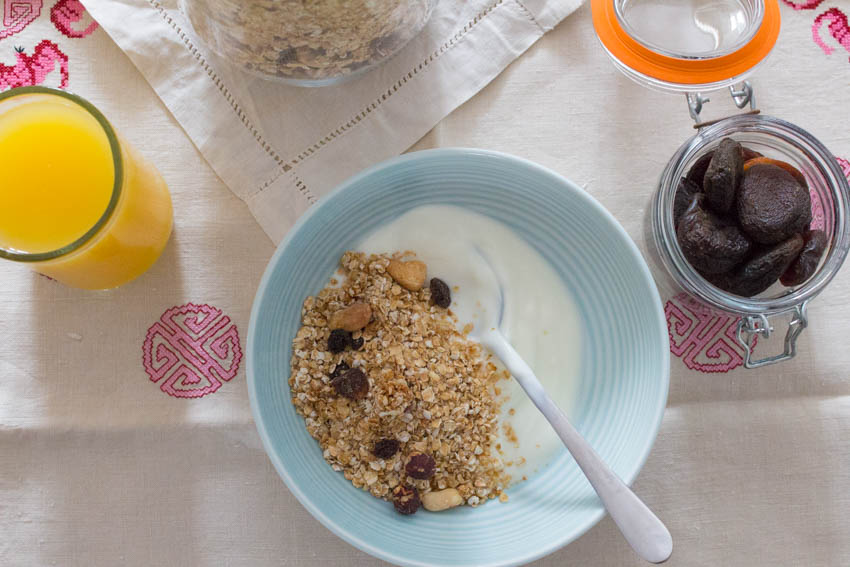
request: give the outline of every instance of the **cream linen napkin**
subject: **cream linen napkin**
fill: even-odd
[[[581,0],[441,0],[424,30],[391,61],[359,79],[334,87],[307,90],[263,81],[245,73],[206,50],[172,0],[84,0],[86,8],[137,66],[223,181],[245,202],[270,238],[277,243],[297,219],[311,204],[340,182],[365,167],[406,150],[440,120],[497,76],[508,64],[581,4]]]

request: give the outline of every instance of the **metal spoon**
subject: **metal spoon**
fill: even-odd
[[[504,294],[502,285],[483,253],[478,250],[499,285],[499,310],[496,325],[474,330],[472,336],[499,358],[554,429],[593,487],[608,512],[633,550],[641,557],[650,563],[662,563],[671,556],[673,544],[671,534],[662,522],[606,464],[569,421],[566,416],[546,393],[543,387],[528,364],[522,359],[500,331],[504,310]]]

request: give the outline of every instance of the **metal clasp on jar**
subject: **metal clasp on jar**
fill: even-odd
[[[744,81],[739,85],[735,85],[729,86],[730,95],[738,109],[742,109],[747,105],[751,106],[749,110],[741,114],[759,114],[761,110],[757,110],[754,91],[751,83],[748,81]],[[718,122],[727,117],[703,122],[699,118],[704,104],[710,102],[710,99],[700,93],[687,93],[686,97],[689,109],[689,114],[695,123],[694,128],[699,129]]]
[[[792,359],[796,354],[796,342],[798,337],[807,326],[807,300],[791,310],[792,318],[789,323],[784,342],[784,351],[780,354],[759,359],[753,359],[753,353],[756,337],[769,338],[774,330],[769,321],[770,317],[763,314],[746,316],[742,317],[737,328],[737,338],[745,351],[744,364],[745,368],[756,368]]]

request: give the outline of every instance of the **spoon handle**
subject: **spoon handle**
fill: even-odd
[[[488,347],[499,357],[533,402],[548,420],[590,482],[605,507],[627,541],[637,554],[651,563],[662,563],[672,555],[672,537],[663,523],[606,464],[569,421],[566,416],[547,394],[531,369],[502,336],[486,342]]]

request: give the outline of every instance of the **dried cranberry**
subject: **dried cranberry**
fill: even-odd
[[[442,280],[438,278],[432,278],[429,285],[431,294],[431,298],[434,304],[442,308],[448,308],[451,303],[451,294],[449,286]]]
[[[331,331],[328,341],[328,348],[331,353],[339,353],[343,351],[349,343],[351,339],[351,334],[341,329],[336,329]]]
[[[394,456],[398,452],[400,445],[399,441],[392,439],[383,439],[375,443],[372,453],[376,456],[382,459],[388,459]]]
[[[334,368],[330,375],[330,377],[332,380],[338,377],[342,373],[350,368],[346,362],[342,361]]]
[[[416,453],[411,455],[405,469],[407,475],[415,479],[422,480],[426,480],[430,478],[434,475],[436,463],[433,457],[427,454],[420,453]]]
[[[409,485],[398,485],[393,491],[393,504],[397,512],[404,515],[414,514],[420,506],[421,502],[418,490],[414,487]]]
[[[357,400],[365,398],[369,390],[369,382],[367,377],[363,371],[357,368],[352,368],[345,371],[331,381],[331,384],[339,395],[350,399]]]

